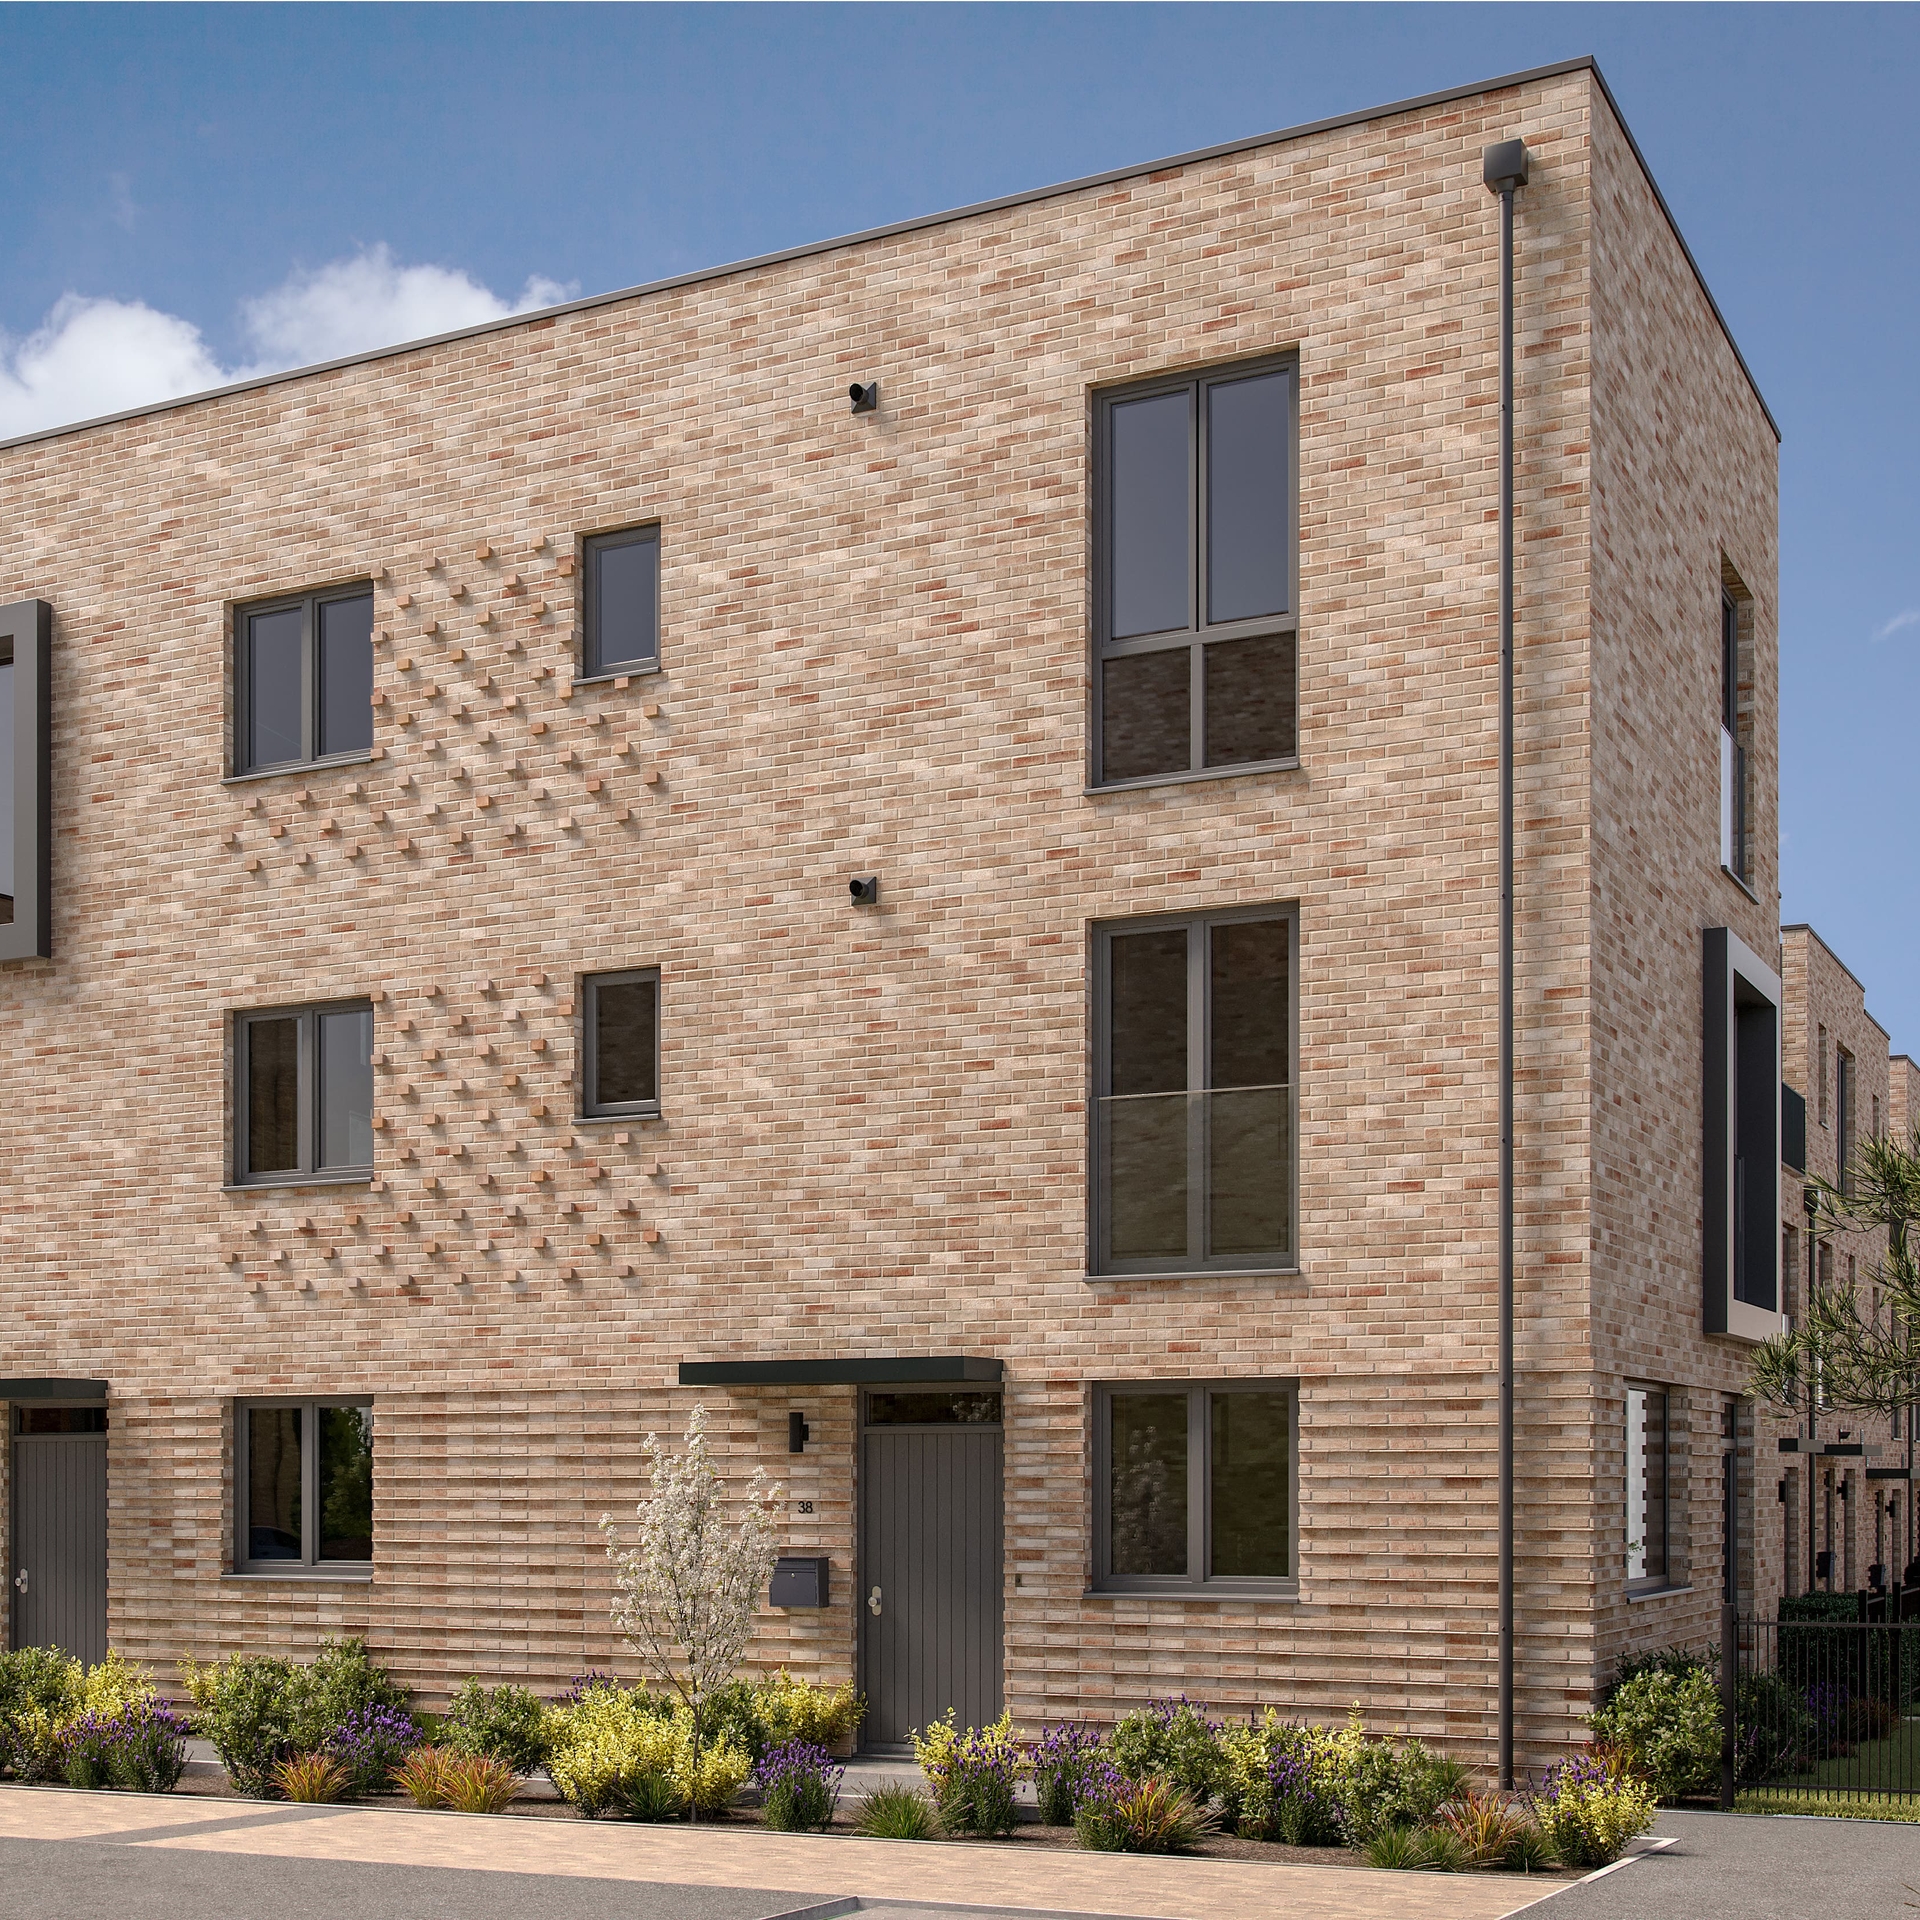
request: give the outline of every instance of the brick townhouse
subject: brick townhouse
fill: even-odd
[[[1856,1293],[1868,1313],[1880,1312],[1874,1274],[1887,1249],[1884,1230],[1815,1231],[1803,1208],[1806,1175],[1850,1191],[1852,1165],[1862,1140],[1888,1135],[1905,1143],[1920,1112],[1912,1061],[1890,1054],[1887,1032],[1867,1009],[1865,988],[1813,928],[1797,924],[1782,929],[1784,1099],[1782,1209],[1783,1303],[1796,1314],[1812,1292],[1839,1289]],[[1811,1425],[1762,1406],[1758,1551],[1762,1606],[1777,1592],[1848,1591],[1898,1582],[1919,1541],[1911,1505],[1911,1433],[1901,1417],[1822,1409]],[[1794,1450],[1782,1458],[1783,1438]]]
[[[1487,1762],[1500,1732],[1500,219],[1485,150],[1524,140],[1528,179],[1514,191],[1513,1716],[1523,1765],[1560,1749],[1617,1653],[1712,1631],[1749,1343],[1779,1325],[1776,430],[1597,70],[1583,60],[17,440],[0,449],[0,597],[8,620],[13,921],[0,931],[0,1398],[9,1402],[10,1632],[157,1663],[358,1633],[430,1700],[472,1672],[548,1687],[616,1663],[597,1519],[641,1494],[641,1438],[706,1405],[731,1470],[781,1482],[787,1561],[752,1657],[865,1688],[876,1744],[936,1715],[1104,1716],[1165,1692],[1410,1728]]]

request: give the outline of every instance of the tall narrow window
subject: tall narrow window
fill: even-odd
[[[1827,1028],[1822,1024],[1817,1026],[1817,1115],[1819,1124],[1824,1128],[1829,1126],[1829,1049]]]
[[[585,543],[583,678],[652,670],[659,665],[659,604],[660,530],[657,525],[591,537]]]
[[[1105,1590],[1269,1589],[1295,1576],[1293,1514],[1295,1395],[1293,1387],[1263,1382],[1175,1383],[1100,1386],[1095,1393],[1096,1519],[1096,1585]]]
[[[660,982],[657,968],[590,976],[584,982],[584,1061],[583,1110],[586,1115],[654,1115],[660,1111],[658,1059]]]
[[[312,1179],[359,1178],[371,1173],[373,1153],[372,1009],[362,1003],[245,1013],[236,1020],[236,1180],[269,1184]]]
[[[0,607],[0,961],[51,955],[50,716],[51,608],[43,601],[31,600]]]
[[[1752,743],[1751,658],[1752,604],[1730,566],[1723,562],[1720,607],[1720,746],[1721,764],[1720,863],[1744,884],[1750,880],[1749,802],[1751,790],[1749,756]]]
[[[258,1572],[330,1571],[346,1575],[366,1572],[373,1557],[374,1416],[365,1402],[301,1401],[242,1403],[236,1410],[236,1570]]]
[[[1093,1119],[1096,1271],[1113,1273],[1268,1270],[1293,1266],[1293,916],[1267,909],[1097,929],[1098,1004],[1097,1084]]]
[[[1780,1072],[1781,979],[1727,928],[1707,928],[1703,937],[1703,1287],[1706,1331],[1762,1341],[1781,1331],[1779,1271],[1783,1105]]]
[[[1842,1195],[1851,1195],[1853,1184],[1852,1164],[1855,1147],[1855,1059],[1845,1048],[1835,1048],[1835,1125],[1838,1185]]]
[[[1669,1585],[1669,1397],[1665,1389],[1630,1385],[1626,1392],[1627,1439],[1626,1450],[1626,1573],[1629,1589],[1651,1590]]]
[[[372,593],[368,587],[351,587],[238,609],[236,616],[236,772],[245,773],[363,755],[372,748]]]
[[[1294,560],[1294,369],[1271,363],[1158,382],[1101,397],[1097,414],[1096,695],[1096,784],[1181,777],[1209,770],[1292,762],[1297,750]]]

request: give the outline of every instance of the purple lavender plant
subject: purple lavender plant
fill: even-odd
[[[824,1830],[832,1821],[844,1770],[822,1745],[796,1738],[769,1749],[754,1769],[753,1778],[762,1791],[762,1817],[768,1828],[788,1832]]]
[[[171,1709],[150,1701],[137,1701],[110,1715],[95,1711],[83,1714],[63,1731],[60,1740],[61,1769],[69,1785],[85,1788],[117,1787],[133,1791],[162,1792],[173,1790],[184,1770],[189,1723]]]
[[[968,1728],[952,1743],[940,1785],[938,1804],[942,1824],[950,1834],[986,1836],[1010,1833],[1016,1824],[1015,1783],[1019,1755],[1014,1743],[1001,1732]]]
[[[370,1706],[353,1710],[327,1738],[326,1750],[347,1769],[351,1781],[349,1792],[357,1796],[386,1789],[392,1772],[421,1741],[417,1725],[404,1710],[383,1706]]]
[[[1311,1762],[1304,1754],[1276,1748],[1269,1757],[1267,1772],[1267,1832],[1265,1836],[1293,1846],[1324,1846],[1337,1844],[1345,1837],[1340,1802],[1318,1782]]]
[[[1071,1825],[1088,1776],[1101,1749],[1101,1732],[1086,1724],[1063,1723],[1044,1728],[1038,1740],[1031,1745],[1030,1753],[1041,1822],[1050,1826]]]
[[[603,1690],[617,1690],[619,1684],[616,1677],[610,1673],[598,1670],[590,1670],[574,1677],[566,1691],[557,1697],[553,1704],[560,1707],[576,1707],[592,1693]]]

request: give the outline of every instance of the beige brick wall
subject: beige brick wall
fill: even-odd
[[[595,1519],[637,1497],[640,1434],[691,1404],[667,1386],[681,1357],[978,1352],[1007,1364],[1007,1691],[1018,1716],[1123,1707],[1156,1690],[1339,1716],[1351,1701],[1485,1758],[1494,1728],[1497,208],[1480,183],[1480,147],[1519,132],[1535,150],[1520,243],[1519,1589],[1523,1758],[1569,1739],[1599,1662],[1695,1627],[1707,1590],[1630,1615],[1619,1602],[1619,1381],[1646,1371],[1686,1391],[1697,1445],[1741,1355],[1698,1334],[1698,927],[1721,922],[1771,946],[1774,465],[1767,427],[1590,74],[1574,73],[0,451],[0,592],[55,606],[57,958],[2,969],[0,1373],[101,1374],[114,1382],[112,1636],[148,1661],[358,1630],[429,1696],[473,1670],[554,1683],[613,1660]],[[1086,795],[1088,390],[1100,383],[1284,350],[1300,357],[1300,770]],[[1283,1281],[1085,1279],[1086,950],[1091,921],[1277,900],[1300,905],[1300,1275]],[[1301,1380],[1301,1598],[1294,1604],[1087,1597],[1090,1384],[1223,1375]],[[223,1193],[231,1011],[377,989],[383,1132],[375,1190]],[[370,1590],[232,1581],[225,1462],[234,1395],[352,1390],[377,1395],[377,1570]],[[223,787],[233,603],[374,575],[380,760]],[[852,1662],[852,1396],[710,1395],[733,1454],[814,1489],[791,1540],[834,1553],[837,1604],[816,1621],[768,1617],[755,1657],[840,1675]],[[1709,581],[1726,549],[1765,608],[1760,905],[1733,896],[1713,863]],[[625,688],[571,688],[578,536],[656,517],[663,524],[663,673]],[[613,1130],[570,1125],[580,972],[662,968],[664,1120]],[[780,1446],[787,1405],[808,1405],[815,1444],[792,1464]],[[850,914],[843,882],[878,871],[880,911]],[[881,380],[879,415],[847,416],[853,378]]]

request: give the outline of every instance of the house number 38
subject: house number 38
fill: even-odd
[[[810,1500],[799,1500],[797,1504],[797,1510],[803,1514],[811,1514],[814,1510],[814,1503]]]

